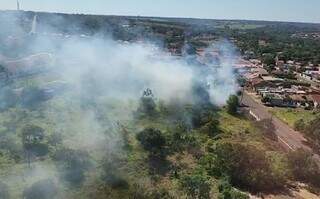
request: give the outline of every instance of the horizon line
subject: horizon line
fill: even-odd
[[[237,18],[239,19],[231,18],[217,18],[197,17],[177,16],[159,16],[139,15],[128,15],[114,14],[86,13],[67,12],[51,11],[31,10],[24,10],[20,8],[20,10],[8,9],[0,9],[0,11],[21,12],[32,12],[41,13],[56,14],[77,15],[101,16],[106,16],[127,17],[135,17],[150,18],[154,18],[175,19],[185,19],[206,20],[227,21],[243,21],[260,22],[264,22],[285,23],[294,23],[307,24],[320,25],[320,22],[316,22],[296,21],[273,20],[257,19],[243,19]]]

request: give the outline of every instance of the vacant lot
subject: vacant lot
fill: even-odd
[[[285,108],[270,108],[270,110],[269,111],[276,117],[280,119],[289,125],[289,126],[294,127],[295,122],[301,119],[308,123],[309,122],[316,118],[318,116],[320,116],[320,112],[313,111],[301,109]]]

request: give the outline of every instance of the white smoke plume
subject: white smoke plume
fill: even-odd
[[[153,44],[147,43],[143,44],[139,43],[119,43],[109,39],[94,38],[84,39],[76,37],[65,41],[57,48],[52,51],[57,61],[57,65],[53,66],[53,70],[60,73],[66,81],[72,84],[74,89],[78,89],[79,93],[83,91],[82,84],[91,78],[91,83],[96,84],[94,89],[103,96],[121,99],[137,99],[145,88],[151,88],[157,98],[169,101],[174,99],[178,99],[185,103],[192,103],[192,86],[195,81],[200,81],[207,85],[207,89],[210,95],[212,103],[222,105],[230,95],[235,93],[237,86],[234,74],[233,67],[234,56],[230,44],[225,42],[221,42],[215,45],[222,53],[217,62],[206,65],[197,65],[188,63],[183,57],[179,58],[173,57]],[[36,43],[36,47],[42,44]]]
[[[5,67],[14,68],[13,72],[19,71],[26,72],[41,71],[37,76],[49,76],[49,78],[38,78],[36,82],[52,89],[51,82],[63,82],[67,88],[65,93],[56,95],[53,101],[49,101],[41,106],[41,119],[37,122],[52,135],[56,133],[63,133],[63,145],[76,150],[84,150],[89,152],[98,162],[101,155],[98,150],[105,152],[120,150],[121,136],[117,134],[116,125],[118,121],[122,123],[132,120],[132,115],[144,90],[148,87],[154,92],[155,98],[166,102],[177,101],[183,104],[195,104],[193,88],[195,83],[201,83],[209,94],[211,103],[218,105],[224,105],[228,97],[236,92],[237,85],[233,69],[233,64],[236,54],[231,44],[227,42],[218,42],[206,50],[209,55],[206,63],[190,62],[189,57],[175,57],[151,42],[139,43],[132,43],[115,41],[110,37],[103,37],[99,34],[88,36],[79,34],[71,35],[57,32],[50,24],[38,27],[36,31],[30,26],[32,34],[22,35],[20,26],[16,24],[17,33],[13,39],[9,37],[8,40],[24,40],[22,43],[28,43],[26,50],[18,51],[16,57],[11,57],[9,61],[0,54],[0,61]],[[48,167],[41,167],[41,172],[36,172],[32,174],[42,177]],[[35,113],[31,112],[25,115],[24,119],[30,122]],[[97,110],[90,110],[96,103],[101,103]],[[55,173],[52,169],[53,165],[49,165],[48,170],[50,174]],[[66,24],[58,16],[56,23]],[[212,51],[219,52],[219,56],[211,55]],[[52,175],[44,176],[49,179]],[[17,87],[19,91],[24,88]],[[99,121],[100,116],[104,121]]]

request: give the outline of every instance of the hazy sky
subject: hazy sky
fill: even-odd
[[[20,0],[21,8],[25,10],[47,11],[54,12],[81,13],[101,14],[112,15],[128,15],[180,17],[212,18],[219,19],[250,19],[265,20],[288,21],[313,22],[320,23],[320,0]],[[16,0],[0,0],[0,9],[16,9]]]

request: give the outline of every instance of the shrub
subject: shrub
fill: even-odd
[[[310,184],[314,186],[320,187],[320,170],[318,165],[314,159],[312,153],[299,149],[299,150],[291,152],[288,155],[289,164],[292,170],[293,175],[296,180],[304,182]]]
[[[168,139],[168,145],[171,151],[174,152],[180,152],[189,148],[195,147],[197,145],[195,137],[190,132],[188,129],[188,127],[183,123],[178,123],[169,134]]]
[[[126,159],[119,153],[114,153],[110,154],[103,159],[102,166],[102,173],[101,178],[104,183],[114,189],[128,189],[129,185],[125,178],[124,174],[120,170],[123,165],[124,167],[126,163]]]
[[[310,124],[306,126],[304,133],[306,134],[308,139],[312,145],[314,149],[320,152],[320,127],[319,129],[320,123],[320,117],[317,117],[317,118],[310,122]]]
[[[228,113],[233,115],[237,114],[237,111],[240,104],[239,105],[239,100],[237,96],[235,95],[231,95],[227,101],[227,109]]]
[[[182,177],[180,181],[181,185],[183,188],[187,193],[190,198],[192,198],[205,199],[210,198],[210,189],[211,191],[210,184],[207,178],[204,174],[190,174],[192,175],[187,175]]]
[[[163,154],[163,150],[166,144],[166,138],[161,131],[153,128],[149,128],[145,129],[139,133],[138,133],[136,137],[137,139],[140,143],[143,148],[144,149],[148,151],[153,155],[159,155]]]
[[[303,119],[301,119],[297,121],[294,123],[294,129],[297,131],[304,131],[305,127],[306,127],[305,123]]]
[[[34,125],[26,125],[22,130],[22,141],[24,149],[29,153],[30,153],[36,156],[44,156],[48,154],[49,150],[49,148],[47,144],[43,142],[44,138],[44,129],[38,126]]]
[[[228,179],[228,178],[225,177],[219,180],[218,188],[219,192],[218,198],[221,199],[249,199],[249,197],[248,195],[237,190],[232,187]]]
[[[220,131],[219,127],[220,121],[212,118],[209,122],[202,127],[201,132],[202,132],[208,135],[209,136],[214,137],[218,135],[219,135]]]
[[[275,189],[283,188],[284,184],[283,185],[283,180],[279,180],[277,175],[272,169],[271,162],[266,156],[265,152],[258,148],[253,145],[243,144],[236,142],[218,142],[214,149],[212,158],[207,159],[207,169],[209,169],[209,172],[217,177],[228,176],[230,179],[231,184],[235,185],[242,188],[252,191],[271,191]]]
[[[140,103],[138,109],[136,113],[139,119],[140,118],[149,117],[153,117],[157,115],[156,104],[153,98],[149,96],[143,96],[142,98],[141,96]]]

